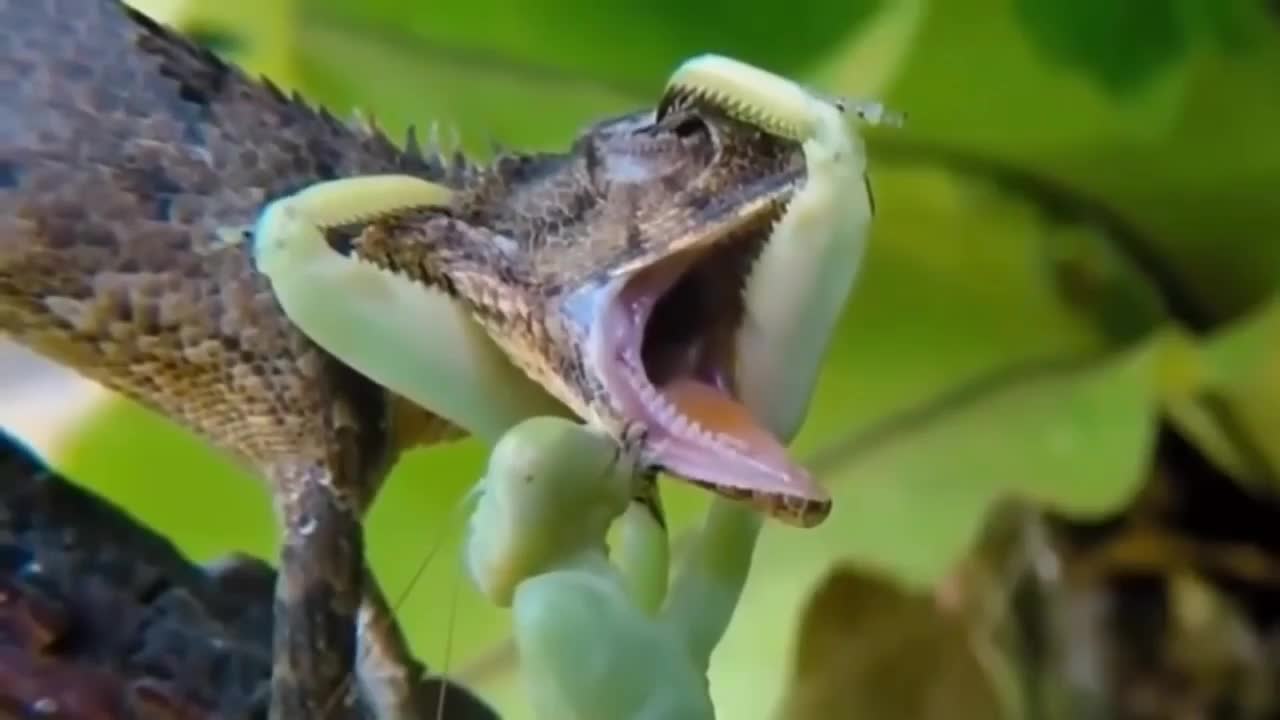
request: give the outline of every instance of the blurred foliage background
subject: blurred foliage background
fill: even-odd
[[[768,527],[739,612],[712,664],[713,693],[723,718],[1280,717],[1280,533],[1280,201],[1280,4],[1267,0],[835,0],[721,3],[489,0],[135,0],[243,65],[340,112],[360,106],[398,136],[410,122],[439,128],[481,156],[497,141],[515,147],[557,148],[598,116],[652,103],[678,62],[704,50],[733,55],[838,94],[879,98],[909,116],[905,129],[870,134],[873,185],[879,212],[870,251],[797,448],[835,492],[835,513],[816,531]],[[505,615],[480,600],[459,572],[460,498],[480,472],[482,447],[465,444],[413,455],[399,467],[368,522],[373,563],[389,592],[406,591],[399,611],[420,655],[479,690],[510,718],[524,718]],[[198,559],[240,549],[272,559],[276,535],[265,494],[255,482],[162,421],[124,402],[113,402],[85,423],[55,462],[169,534]],[[706,503],[701,493],[667,485],[678,534]]]

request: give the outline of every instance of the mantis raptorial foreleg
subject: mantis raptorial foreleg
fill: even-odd
[[[333,249],[324,234],[333,228],[356,226],[401,212],[446,207],[453,193],[447,187],[412,176],[382,175],[356,177],[319,183],[269,205],[251,232],[256,266],[271,280],[273,291],[293,323],[325,350],[367,377],[486,442],[494,442],[507,428],[524,418],[553,411],[558,406],[504,356],[458,301],[441,288],[421,284]]]

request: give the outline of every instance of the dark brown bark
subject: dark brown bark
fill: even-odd
[[[0,431],[0,719],[42,717],[75,720],[237,718],[266,718],[270,681],[274,569],[259,560],[239,556],[206,568],[190,562],[172,543],[98,495],[67,480],[24,449],[16,440]],[[489,719],[498,717],[465,689],[450,683],[443,717],[455,720]],[[421,718],[436,718],[441,680],[410,672],[420,685]]]

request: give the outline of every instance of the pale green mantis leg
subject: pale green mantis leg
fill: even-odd
[[[268,205],[252,232],[256,267],[269,278],[278,301],[292,321],[319,346],[370,379],[491,444],[515,422],[534,415],[561,413],[561,407],[508,360],[471,317],[441,289],[425,286],[336,251],[325,240],[326,229],[371,221],[397,211],[446,206],[452,194],[448,188],[410,175],[374,175],[322,182]]]
[[[710,720],[714,715],[706,679],[710,656],[729,623],[746,580],[762,518],[752,510],[729,500],[714,498],[703,528],[681,564],[669,596],[666,592],[665,532],[646,510],[634,511],[635,482],[643,482],[629,457],[606,437],[570,420],[534,417],[512,428],[493,449],[471,522],[466,550],[468,569],[476,585],[494,604],[511,607],[523,678],[537,717],[552,720],[585,720],[605,717],[632,720]],[[625,525],[622,544],[633,546],[610,556],[605,534],[619,517]]]

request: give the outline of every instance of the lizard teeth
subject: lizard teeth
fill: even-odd
[[[710,430],[697,420],[685,414],[669,396],[651,383],[637,364],[627,363],[627,373],[641,400],[654,420],[660,424],[664,430],[672,434],[737,451],[744,451],[748,446],[742,440],[727,434]]]

